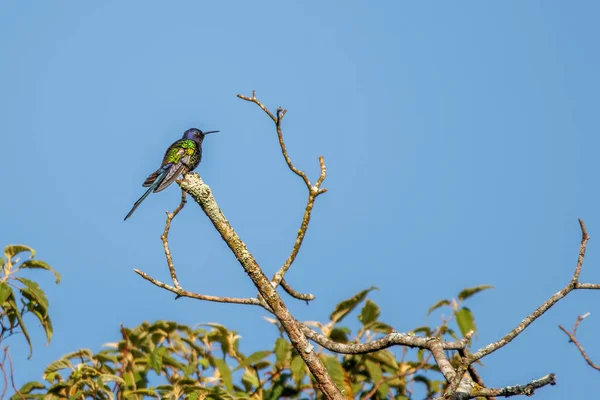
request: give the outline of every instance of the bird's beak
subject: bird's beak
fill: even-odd
[[[203,134],[204,134],[207,135],[205,134],[216,133],[220,131],[209,131],[207,132],[203,132]]]

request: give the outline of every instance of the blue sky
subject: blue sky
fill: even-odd
[[[598,2],[583,1],[567,5],[560,1],[434,3],[333,1],[320,3],[267,1],[263,2],[43,2],[21,1],[0,4],[0,147],[7,166],[2,180],[0,245],[24,242],[64,275],[57,287],[49,276],[40,279],[50,299],[56,334],[49,348],[41,346],[42,334],[32,326],[35,356],[28,361],[20,337],[10,341],[18,384],[39,377],[46,364],[79,347],[96,349],[118,337],[119,324],[133,326],[145,320],[170,319],[185,323],[220,322],[242,334],[242,349],[249,352],[270,346],[277,334],[258,308],[180,300],[140,279],[131,269],[139,268],[160,279],[169,280],[160,241],[166,210],[176,207],[180,194],[176,186],[149,198],[125,224],[122,218],[143,191],[141,183],[159,164],[165,148],[189,127],[222,131],[206,139],[204,159],[199,169],[226,215],[269,276],[278,269],[291,249],[304,207],[306,187],[285,167],[271,122],[257,107],[236,98],[237,93],[250,95],[253,88],[268,107],[287,107],[284,131],[291,159],[313,179],[318,175],[318,155],[326,157],[328,193],[318,198],[305,244],[287,279],[297,290],[315,293],[318,299],[309,306],[283,297],[299,320],[326,320],[336,303],[373,284],[381,289],[370,296],[382,307],[382,319],[402,332],[439,319],[439,314],[426,319],[428,306],[469,286],[492,283],[496,288],[479,295],[471,305],[479,327],[476,349],[501,337],[570,279],[576,260],[580,237],[577,217],[583,218],[592,237],[581,281],[600,283],[597,234],[600,230],[597,97],[600,90]],[[582,398],[597,390],[598,372],[590,369],[557,325],[571,326],[577,315],[592,312],[578,333],[590,355],[599,363],[600,293],[575,291],[506,348],[483,360],[482,376],[490,387],[522,383],[554,371],[559,385],[539,390],[535,399]],[[253,286],[199,208],[189,204],[173,224],[171,243],[181,283],[189,290],[215,295],[253,296]]]

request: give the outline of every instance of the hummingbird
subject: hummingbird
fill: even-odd
[[[184,132],[182,139],[175,141],[166,151],[161,165],[158,169],[147,177],[142,186],[149,188],[135,203],[130,211],[123,220],[127,220],[152,191],[156,193],[163,190],[174,182],[181,174],[185,174],[195,169],[200,163],[202,156],[202,145],[205,135],[220,131],[212,131],[204,132],[195,128],[191,128]]]

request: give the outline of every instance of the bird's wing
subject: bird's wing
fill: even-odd
[[[183,173],[187,171],[189,164],[191,155],[187,154],[180,158],[179,162],[170,166],[165,176],[162,181],[157,187],[154,191],[155,193],[159,192],[163,190],[170,185]]]

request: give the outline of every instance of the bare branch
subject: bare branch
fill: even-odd
[[[583,347],[580,342],[576,338],[576,332],[579,325],[586,317],[590,315],[590,313],[587,313],[582,316],[578,316],[577,320],[575,324],[571,333],[566,330],[562,325],[559,325],[559,328],[569,337],[570,341],[574,343],[589,366],[599,371],[600,371],[600,366],[593,363],[585,351]]]
[[[0,399],[4,399],[4,397],[8,388],[8,382],[7,373],[4,367],[4,364],[6,360],[8,350],[8,346],[3,348],[4,356],[0,364],[0,369],[2,372],[4,384],[4,388],[1,394],[0,395]]]
[[[135,272],[148,281],[161,288],[176,294],[177,298],[182,297],[186,297],[213,302],[237,304],[256,305],[263,306],[257,298],[245,298],[223,297],[199,294],[171,286],[151,277],[144,272],[134,268]]]
[[[12,360],[12,358],[8,349],[8,347],[5,347],[5,356],[8,358],[9,362],[10,373],[11,385],[13,389],[18,395],[21,399],[25,400],[25,398],[23,395],[17,388],[14,381],[14,370]]]
[[[508,397],[518,395],[523,395],[530,396],[534,394],[535,390],[547,385],[556,385],[555,374],[552,373],[535,380],[533,380],[529,383],[525,385],[518,385],[501,388],[480,388],[473,391],[472,397],[486,397],[490,398],[494,396],[499,396]]]
[[[297,232],[296,240],[289,256],[281,268],[276,273],[273,277],[272,283],[275,287],[280,284],[285,274],[289,269],[296,258],[306,234],[315,200],[320,194],[324,193],[328,190],[320,187],[326,177],[326,168],[323,156],[319,156],[320,170],[320,174],[318,179],[313,187],[305,172],[295,167],[292,162],[288,154],[283,137],[281,126],[282,120],[287,111],[279,107],[274,116],[256,97],[256,92],[253,90],[252,97],[248,97],[238,94],[236,97],[256,104],[272,119],[275,124],[281,150],[289,169],[297,175],[301,177],[307,187],[309,193],[307,203],[300,228]]]
[[[315,299],[315,296],[312,294],[303,294],[296,291],[292,288],[291,288],[284,278],[281,282],[281,285],[286,292],[291,296],[297,299],[307,301],[305,302],[311,301]]]
[[[572,283],[575,284],[577,283],[580,275],[582,266],[584,261],[587,243],[590,238],[587,232],[584,222],[580,218],[578,220],[582,234],[581,244],[576,267],[575,271],[571,280]]]
[[[469,361],[473,362],[493,352],[509,343],[531,324],[534,321],[542,315],[549,309],[573,290],[577,288],[578,278],[584,261],[586,248],[589,237],[586,230],[585,225],[581,219],[579,219],[582,235],[577,264],[571,281],[561,290],[552,296],[532,313],[523,320],[519,325],[498,341],[488,345],[469,356]]]
[[[178,213],[182,210],[185,205],[186,201],[186,193],[182,189],[181,194],[181,202],[172,213],[167,212],[167,218],[164,231],[161,237],[168,266],[172,280],[174,285],[176,289],[181,289],[176,273],[174,265],[170,251],[168,240],[168,236],[172,220],[173,220]]]
[[[587,244],[590,238],[587,233],[585,225],[583,221],[579,218],[579,222],[582,235],[576,268],[570,281],[563,289],[556,293],[523,320],[520,324],[498,341],[492,343],[480,349],[476,352],[464,358],[461,364],[457,370],[457,373],[445,394],[445,397],[451,397],[457,389],[469,365],[485,356],[490,354],[508,344],[537,319],[564,297],[574,290],[579,288],[578,280],[582,267],[584,261]],[[585,287],[591,289],[593,287]]]
[[[302,330],[307,337],[321,346],[331,351],[342,354],[362,354],[375,352],[396,345],[406,346],[416,348],[431,349],[433,342],[439,338],[423,337],[410,334],[393,331],[383,337],[367,343],[342,343],[336,342],[317,332],[306,325],[302,324]],[[470,331],[463,339],[453,342],[439,342],[443,350],[455,350],[466,347],[474,332]]]
[[[189,173],[184,178],[180,185],[199,205],[210,220],[257,288],[259,293],[271,309],[285,330],[292,344],[308,367],[325,397],[329,399],[343,400],[344,397],[331,378],[317,354],[313,351],[313,347],[302,332],[300,323],[294,319],[275,289],[243,242],[225,217],[215,200],[209,187],[203,182],[197,173]]]

